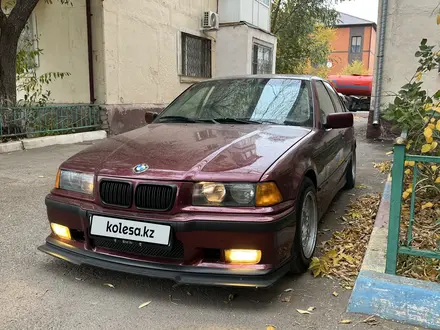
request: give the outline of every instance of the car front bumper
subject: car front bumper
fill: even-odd
[[[47,237],[46,243],[38,248],[42,252],[78,265],[88,265],[106,269],[153,277],[170,279],[179,283],[230,286],[268,287],[274,283],[289,271],[289,263],[296,224],[294,211],[287,209],[284,213],[262,217],[257,215],[252,217],[238,216],[239,221],[231,221],[228,217],[218,218],[214,215],[192,219],[181,220],[183,215],[159,219],[153,215],[140,214],[121,210],[110,210],[92,203],[78,202],[72,199],[58,196],[48,195],[46,199],[48,221],[66,226],[71,230],[82,233],[82,239],[63,240],[52,234]],[[127,251],[110,249],[94,244],[96,237],[90,235],[90,218],[93,214],[104,215],[171,226],[174,239],[182,243],[184,251],[183,258],[174,260],[166,257],[154,257],[146,255],[134,255]],[[226,264],[223,259],[213,259],[205,254],[207,250],[222,251],[230,249],[257,249],[263,251],[260,263],[253,265]]]
[[[178,283],[185,284],[202,285],[225,286],[267,287],[272,285],[285,275],[289,270],[289,263],[275,270],[253,270],[247,275],[243,275],[242,270],[210,268],[202,268],[191,266],[180,266],[151,263],[96,253],[78,248],[48,236],[45,244],[38,247],[39,250],[52,256],[69,262],[78,265],[86,265],[116,271],[138,275],[172,280]]]

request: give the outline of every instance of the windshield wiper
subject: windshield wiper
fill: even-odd
[[[249,124],[261,124],[261,122],[251,120],[240,118],[216,118],[213,120],[219,123],[232,123]]]
[[[175,122],[194,123],[218,123],[213,119],[194,119],[182,116],[165,116],[157,119],[157,122]]]
[[[214,120],[220,123],[233,123],[252,124],[271,124],[280,125],[277,122],[268,120],[253,120],[241,118],[215,118]]]

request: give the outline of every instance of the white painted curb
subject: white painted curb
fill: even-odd
[[[22,145],[21,141],[11,141],[13,142],[1,143],[0,144],[0,154],[3,153],[7,153],[15,151],[18,151],[23,149],[23,145]]]
[[[98,131],[93,131],[89,132],[68,134],[52,136],[41,137],[28,139],[24,139],[20,141],[15,141],[4,143],[0,143],[0,153],[8,153],[14,151],[39,148],[53,145],[57,145],[72,144],[90,141],[99,140],[107,138],[107,132],[103,130]]]

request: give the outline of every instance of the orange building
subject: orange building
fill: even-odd
[[[371,74],[373,73],[375,56],[376,34],[377,27],[376,23],[353,16],[343,13],[339,13],[338,22],[335,27],[336,31],[336,36],[331,45],[332,47],[332,52],[328,64],[331,69],[330,74],[340,74],[347,65],[357,60],[362,61],[366,71]]]

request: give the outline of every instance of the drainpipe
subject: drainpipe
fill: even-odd
[[[382,86],[383,74],[384,53],[386,28],[388,11],[388,0],[382,0],[382,6],[380,26],[379,35],[379,44],[378,65],[376,73],[375,98],[374,102],[373,125],[378,125],[380,120],[380,107]]]
[[[90,103],[93,104],[95,103],[94,76],[93,60],[92,41],[92,31],[91,16],[92,18],[91,9],[91,0],[86,0],[86,12],[87,30],[87,34],[88,54],[88,58],[89,80],[89,85]]]

